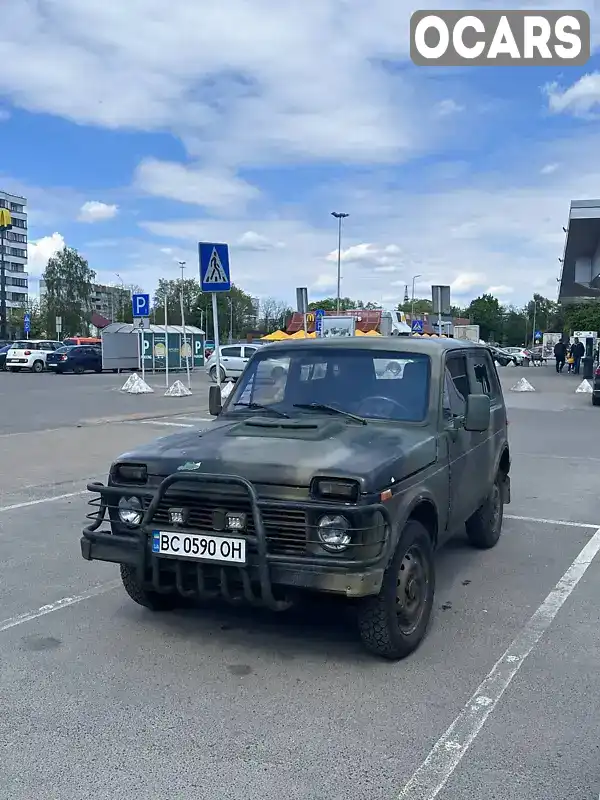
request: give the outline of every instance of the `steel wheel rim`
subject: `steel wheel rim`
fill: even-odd
[[[422,551],[417,545],[413,545],[406,552],[402,560],[398,574],[396,589],[396,611],[399,629],[403,635],[411,635],[416,629],[420,623],[425,609],[430,579],[430,572],[428,563]]]

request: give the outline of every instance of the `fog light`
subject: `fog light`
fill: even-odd
[[[186,524],[188,517],[187,509],[183,508],[170,508],[168,512],[170,524],[175,525],[182,526]]]
[[[327,550],[334,552],[340,552],[346,549],[352,540],[349,532],[350,524],[346,518],[340,515],[326,515],[319,520],[317,531],[321,545]]]
[[[246,515],[243,513],[226,513],[226,529],[233,531],[241,531],[245,530],[246,526]]]
[[[137,497],[120,497],[118,504],[118,512],[120,520],[127,525],[134,527],[140,525],[143,515],[142,505],[140,501]]]

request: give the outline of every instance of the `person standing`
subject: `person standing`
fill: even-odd
[[[566,353],[566,348],[565,343],[561,340],[556,343],[554,347],[554,354],[556,362],[556,372],[558,373],[562,372],[565,363]]]
[[[585,353],[585,348],[582,342],[579,341],[578,337],[575,337],[573,344],[571,347],[571,353],[570,353],[573,358],[573,370],[574,374],[580,374],[580,368],[581,360]]]

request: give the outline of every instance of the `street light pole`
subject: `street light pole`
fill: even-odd
[[[119,310],[121,319],[118,321],[123,322],[124,320],[124,297],[125,289],[124,282],[122,278],[119,273],[114,273],[120,282],[121,286],[120,300],[119,305]]]
[[[342,226],[342,220],[348,217],[349,213],[337,212],[331,212],[331,215],[338,220],[338,243],[337,266],[337,297],[336,310],[339,315],[340,312],[341,279],[341,248]]]
[[[183,342],[185,349],[187,381],[188,389],[191,389],[190,369],[188,347],[185,323],[184,304],[184,296],[183,292],[184,286],[184,272],[186,261],[178,261],[181,271],[180,300],[181,319],[183,336]]]
[[[411,312],[411,326],[414,319],[415,292],[415,282],[417,278],[421,277],[421,275],[419,274],[412,277],[412,289]]]

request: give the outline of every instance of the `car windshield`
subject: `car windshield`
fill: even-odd
[[[426,416],[429,400],[430,360],[428,356],[413,353],[355,348],[295,348],[258,353],[240,378],[225,407],[226,414],[248,413],[253,407],[256,413],[271,407],[292,417],[324,410],[316,407],[327,405],[346,413],[369,419],[384,419],[400,421],[422,421]]]

